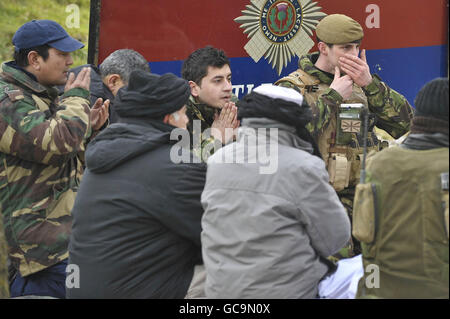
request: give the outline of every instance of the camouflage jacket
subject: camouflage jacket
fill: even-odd
[[[42,86],[23,72],[4,62],[0,70],[0,211],[3,214],[5,233],[9,248],[9,256],[14,267],[25,277],[48,267],[68,257],[68,242],[72,223],[71,211],[82,172],[82,163],[78,157],[84,150],[84,140],[90,136],[89,115],[89,91],[77,87],[66,92],[58,103],[58,93],[56,89]]]
[[[367,86],[362,88],[354,84],[351,97],[345,101],[336,90],[329,88],[334,78],[314,66],[320,54],[314,53],[310,55],[302,56],[299,60],[299,69],[288,76],[276,82],[277,85],[299,89],[305,97],[312,110],[313,120],[306,126],[316,140],[330,176],[330,182],[336,190],[341,201],[345,206],[351,219],[355,185],[359,182],[361,157],[364,142],[362,132],[352,134],[351,140],[345,145],[338,144],[336,138],[338,110],[339,106],[344,103],[361,103],[368,107],[371,113],[368,131],[367,142],[368,151],[379,151],[382,145],[373,130],[375,125],[388,133],[396,139],[408,132],[413,111],[407,100],[400,94],[388,87],[377,75],[373,75],[373,81]],[[349,257],[359,253],[358,242],[354,241],[355,247],[346,247],[336,256],[339,260],[342,256]],[[343,155],[346,159],[343,164],[342,159]]]
[[[399,138],[409,131],[410,121],[413,113],[412,108],[406,99],[400,94],[388,87],[377,75],[373,75],[373,81],[367,86],[362,88],[365,95],[370,112],[374,113],[376,117],[376,126],[382,129],[395,138]],[[311,106],[314,115],[314,119],[307,127],[314,136],[318,136],[327,126],[330,121],[331,116],[336,113],[338,106],[344,102],[341,95],[330,88],[321,95],[315,104]],[[318,53],[312,53],[314,54],[302,56],[299,60],[299,69],[316,78],[322,83],[329,86],[333,80],[325,73],[315,67],[314,64],[318,57]],[[278,85],[293,87],[293,84],[286,82],[282,82]],[[306,90],[305,94],[309,94],[311,90]]]
[[[204,162],[217,150],[222,147],[222,143],[214,138],[211,134],[210,130],[215,118],[215,114],[220,111],[205,104],[196,102],[193,96],[191,95],[186,105],[187,107],[186,114],[189,118],[189,122],[187,126],[190,136],[191,149],[194,154]],[[231,99],[233,102],[237,102],[238,100],[234,94]]]
[[[9,286],[8,279],[7,258],[7,246],[6,239],[4,234],[3,221],[3,217],[0,213],[0,299],[7,298],[9,297]]]

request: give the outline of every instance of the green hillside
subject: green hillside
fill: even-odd
[[[73,53],[74,66],[81,65],[87,63],[89,20],[90,0],[0,0],[0,62],[11,60],[14,50],[12,43],[12,38],[16,30],[25,23],[34,19],[48,19],[53,20],[61,24],[71,36],[85,44],[84,48]],[[79,27],[73,25],[76,20],[74,17],[74,10],[68,5],[77,5],[79,9]]]

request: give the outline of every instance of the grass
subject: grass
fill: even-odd
[[[25,23],[34,19],[46,19],[53,20],[61,24],[70,35],[85,44],[85,47],[72,53],[74,61],[73,67],[88,63],[87,62],[90,0],[0,0],[0,62],[8,61],[12,60],[14,49],[12,42],[12,38],[17,29]],[[70,28],[74,21],[74,10],[66,12],[71,4],[77,5],[80,13],[79,26]]]

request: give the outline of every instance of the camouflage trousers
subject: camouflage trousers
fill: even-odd
[[[9,285],[8,276],[7,259],[8,253],[7,248],[7,244],[4,232],[3,221],[3,216],[0,212],[0,299],[7,298],[9,297]]]
[[[329,259],[335,262],[339,260],[347,258],[351,258],[357,255],[361,254],[361,246],[359,241],[352,235],[349,241],[339,252],[334,255],[329,257]],[[350,220],[352,226],[352,221],[353,203],[355,192],[355,188],[349,188],[351,189],[346,189],[338,193],[338,198],[339,196],[341,202],[347,211],[348,216]]]

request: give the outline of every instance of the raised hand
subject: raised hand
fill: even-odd
[[[346,54],[342,57],[340,57],[339,61],[342,69],[345,73],[351,77],[354,83],[361,87],[364,87],[368,85],[372,82],[372,76],[370,72],[370,69],[367,63],[366,56],[366,52],[364,48],[361,52],[361,59],[357,56]]]
[[[110,100],[108,99],[103,102],[102,98],[98,98],[95,103],[93,107],[91,108],[90,117],[91,128],[95,131],[95,130],[99,130],[101,128],[108,118],[109,114],[109,108]]]
[[[341,95],[344,100],[348,99],[352,95],[353,87],[353,82],[352,78],[348,75],[341,76],[339,67],[336,66],[335,69],[334,79],[330,86],[330,88],[334,89],[336,91]]]
[[[233,137],[234,130],[239,126],[239,122],[237,119],[237,108],[233,102],[227,102],[221,110],[220,115],[216,115],[216,117],[211,127],[211,134],[215,139],[220,140],[223,144],[227,144]]]
[[[74,73],[70,73],[70,74],[66,83],[64,91],[66,92],[71,89],[79,87],[88,90],[90,89],[90,85],[91,77],[90,79],[91,68],[89,67],[84,67],[78,74],[76,78],[75,77]]]

